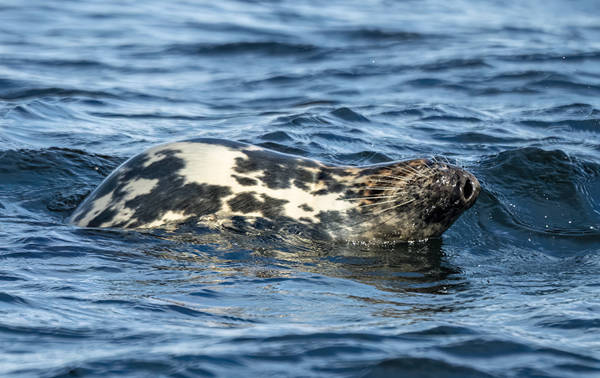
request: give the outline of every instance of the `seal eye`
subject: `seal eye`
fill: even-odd
[[[473,186],[471,182],[471,180],[467,179],[463,187],[463,195],[465,200],[469,200],[471,196],[473,193]]]

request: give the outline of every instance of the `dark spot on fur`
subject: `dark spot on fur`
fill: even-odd
[[[268,196],[264,194],[261,195],[264,201],[264,207],[263,214],[268,218],[275,218],[283,215],[284,211],[283,204],[290,202],[287,200],[277,199]]]
[[[333,180],[333,178],[330,172],[330,170],[326,169],[321,169],[317,175],[317,180],[320,181],[328,181]]]
[[[257,180],[256,180],[252,178],[239,176],[237,175],[231,175],[240,185],[245,186],[254,186],[258,183]]]
[[[238,194],[227,202],[233,212],[240,212],[245,214],[260,211],[261,206],[263,203],[257,199],[254,192],[244,192]]]
[[[329,194],[329,191],[326,189],[322,189],[315,191],[311,192],[312,195],[325,195]]]
[[[264,194],[259,195],[262,200],[258,199],[254,192],[243,192],[228,201],[228,203],[232,211],[237,212],[241,212],[245,214],[255,212],[262,214],[265,218],[274,219],[284,215],[284,210],[283,205],[290,201],[270,197]]]
[[[361,214],[361,209],[354,208],[347,210],[345,215],[347,220],[352,220],[350,221],[356,223],[356,220],[361,219],[358,217],[361,217],[362,213]]]
[[[206,184],[188,183],[184,185],[184,181],[183,177],[177,177],[167,184],[164,180],[154,187],[150,193],[138,196],[133,199],[126,202],[125,205],[129,208],[135,209],[133,217],[137,221],[131,226],[136,227],[161,218],[167,211],[181,212],[185,215],[192,215],[195,217],[200,217],[204,215],[214,214],[220,210],[222,206],[222,198],[231,194],[230,187]]]
[[[317,163],[307,160],[302,160],[283,154],[279,154],[272,151],[256,150],[241,150],[248,157],[244,158],[236,158],[236,163],[234,170],[239,173],[247,173],[262,172],[262,176],[257,178],[268,187],[272,189],[281,189],[290,188],[293,182],[298,187],[304,189],[308,183],[314,182],[314,178],[312,173],[305,168],[316,167]]]
[[[333,183],[333,184],[328,186],[328,190],[329,192],[338,193],[343,192],[346,188],[347,187],[343,184],[338,182],[337,183]]]
[[[310,172],[304,169],[299,169],[297,173],[296,171],[295,177],[296,176],[293,182],[296,187],[306,191],[310,190],[309,186],[306,184],[313,183],[314,181],[314,175]]]
[[[319,195],[323,195],[331,193],[339,193],[345,191],[347,188],[347,186],[336,179],[335,179],[333,175],[334,169],[325,167],[318,172],[317,177],[317,182],[320,184],[325,186],[327,188],[325,190],[321,189],[321,190],[314,191],[310,194]],[[341,169],[335,169],[335,173],[336,175],[344,171]]]
[[[100,227],[103,223],[111,221],[115,216],[118,212],[116,210],[108,209],[104,209],[89,222],[87,226],[90,227]],[[83,216],[78,218],[83,218],[84,215],[85,217],[85,213],[82,213]]]
[[[311,189],[305,184],[307,183],[298,180],[294,180],[293,184],[298,188],[307,191]]]
[[[304,203],[306,204],[302,204],[298,206],[301,209],[305,211],[310,212],[314,211],[312,207],[311,208],[308,204]]]
[[[364,196],[364,192],[362,190],[356,189],[346,189],[343,194],[343,196],[342,198],[348,199],[353,198],[357,198],[363,196]]]
[[[333,225],[340,225],[344,222],[344,218],[339,211],[320,211],[316,216],[322,224]]]

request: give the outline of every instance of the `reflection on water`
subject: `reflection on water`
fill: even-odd
[[[197,271],[200,277],[203,270],[219,272],[223,275],[240,274],[272,279],[288,277],[296,270],[352,280],[374,286],[378,289],[393,292],[420,292],[434,294],[440,294],[460,286],[459,269],[442,262],[444,253],[442,239],[434,239],[426,242],[408,243],[392,243],[385,245],[369,245],[340,242],[325,242],[305,239],[291,235],[254,235],[250,236],[227,232],[213,232],[206,230],[202,233],[187,234],[181,233],[149,233],[176,243],[177,249],[160,247],[144,251],[147,255],[171,261],[160,269],[186,270],[191,273]],[[189,280],[199,279],[196,275]]]

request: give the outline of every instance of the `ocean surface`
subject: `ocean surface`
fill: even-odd
[[[248,1],[80,1],[4,0],[0,2],[0,375],[13,377],[237,377],[600,377],[600,6],[596,0],[452,1],[322,1],[312,0]],[[333,164],[361,165],[419,157],[443,156],[475,174],[484,187],[477,203],[438,240],[383,248],[341,245],[325,248],[276,237],[205,235],[172,238],[158,232],[79,229],[66,221],[80,201],[125,159],[155,144],[197,137],[215,137],[243,141]]]

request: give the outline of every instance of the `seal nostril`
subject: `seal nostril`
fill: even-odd
[[[473,185],[471,181],[472,180],[467,179],[463,187],[463,196],[465,200],[469,200],[473,193]]]

